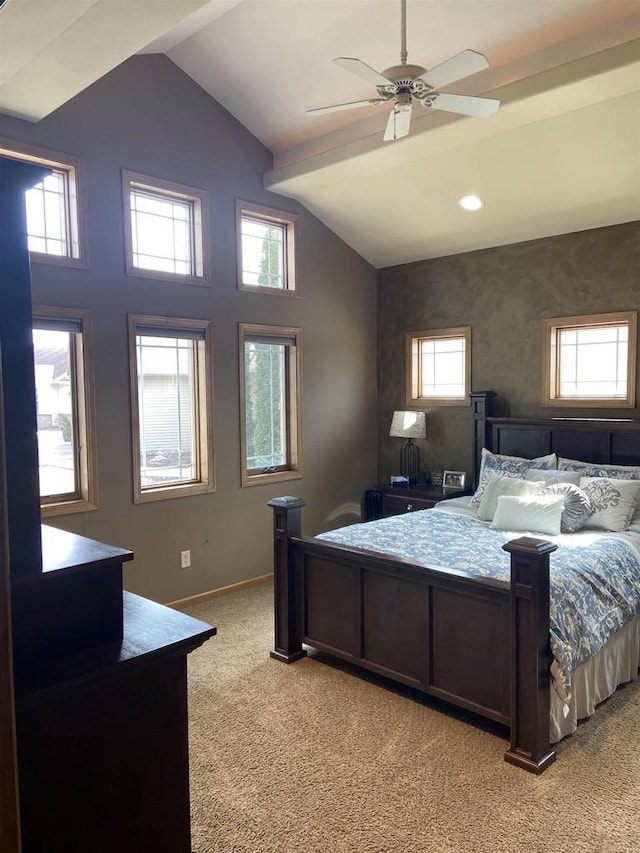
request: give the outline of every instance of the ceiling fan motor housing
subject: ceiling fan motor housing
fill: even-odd
[[[378,93],[382,96],[389,95],[404,95],[413,96],[417,98],[422,98],[432,90],[430,86],[420,79],[416,79],[426,72],[425,67],[418,65],[402,64],[385,69],[381,75],[391,81],[388,86],[377,86]]]

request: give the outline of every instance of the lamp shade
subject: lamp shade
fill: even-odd
[[[395,411],[393,415],[389,436],[409,439],[426,439],[426,416],[424,412],[412,411]]]

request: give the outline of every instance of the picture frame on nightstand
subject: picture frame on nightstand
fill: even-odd
[[[455,489],[457,490],[465,488],[466,472],[458,471],[445,470],[443,474],[443,484],[442,482],[443,489]]]

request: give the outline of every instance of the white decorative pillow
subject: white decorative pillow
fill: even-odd
[[[549,494],[563,496],[564,504],[561,520],[561,533],[573,533],[582,528],[593,512],[593,507],[586,493],[575,484],[563,482],[549,483],[540,493],[544,495]]]
[[[527,497],[502,496],[498,498],[496,511],[491,526],[496,529],[512,531],[523,531],[543,534],[552,536],[559,535],[561,531],[561,518],[564,505],[563,496],[545,495],[538,494]]]
[[[529,468],[525,474],[525,480],[532,481],[543,481],[547,484],[564,483],[570,483],[578,487],[582,474],[578,472],[551,469]]]
[[[476,508],[479,506],[488,475],[492,473],[508,477],[523,479],[527,470],[532,467],[547,469],[557,469],[557,457],[555,453],[533,459],[527,459],[519,457],[495,454],[483,448],[477,489],[471,499],[469,505]]]
[[[592,477],[583,477],[579,486],[587,495],[594,511],[585,524],[585,527],[619,532],[626,529],[634,517],[634,513],[640,497],[640,480],[627,480],[614,478]]]
[[[532,482],[517,478],[498,475],[491,472],[488,476],[478,509],[478,518],[485,521],[492,521],[496,510],[498,498],[503,495],[518,496],[529,496],[534,494],[544,487],[544,481]]]
[[[640,480],[640,466],[636,466],[618,465],[606,463],[593,463],[564,458],[559,458],[558,468],[565,471],[578,472],[584,477],[603,477],[613,479]],[[640,524],[640,505],[639,503],[631,522],[635,524]]]

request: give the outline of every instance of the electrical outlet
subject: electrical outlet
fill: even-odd
[[[180,552],[180,564],[182,569],[190,567],[191,563],[190,550],[185,550]]]

